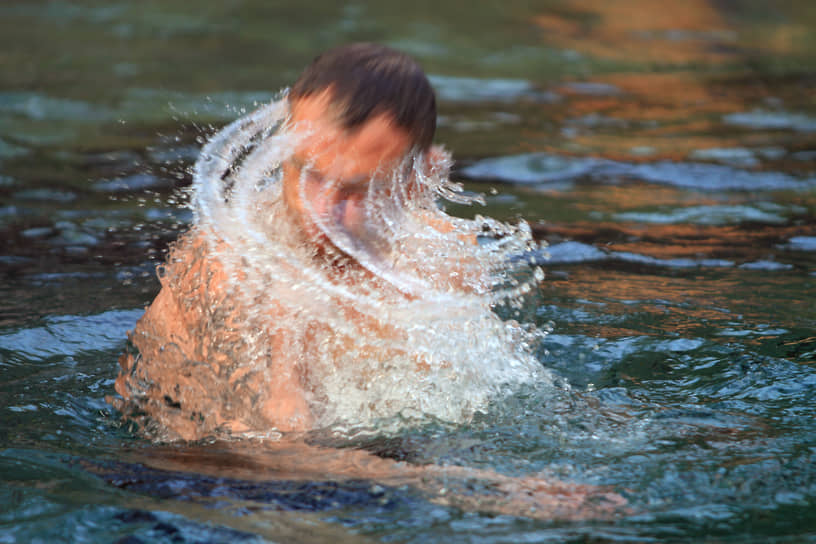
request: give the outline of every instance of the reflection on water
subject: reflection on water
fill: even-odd
[[[641,0],[629,0],[612,3],[594,0],[578,0],[566,4],[563,12],[541,14],[535,21],[545,30],[552,41],[562,46],[595,56],[627,62],[654,62],[664,64],[685,64],[693,61],[714,62],[726,60],[736,47],[737,36],[716,7],[706,0],[695,0],[685,3],[682,9],[668,9],[655,3]]]
[[[77,2],[4,2],[0,10],[0,174],[0,502],[0,540],[69,539],[106,542],[130,536],[145,541],[319,541],[323,540],[480,541],[791,541],[813,539],[816,480],[814,392],[816,269],[816,142],[813,76],[816,18],[811,2],[688,1],[676,6],[640,1],[555,0],[494,3],[418,2],[409,10],[393,2],[317,3],[202,3],[194,11],[178,0],[132,4],[84,0]],[[447,213],[528,219],[537,238],[550,242],[551,261],[535,256],[548,275],[519,317],[553,331],[538,348],[539,363],[569,383],[569,388],[525,388],[459,427],[433,423],[387,436],[314,440],[353,451],[358,448],[414,464],[464,465],[516,475],[539,474],[612,488],[626,495],[631,512],[613,520],[547,522],[516,514],[494,517],[431,501],[411,487],[337,486],[304,469],[261,484],[225,462],[206,467],[200,450],[187,456],[146,444],[111,412],[103,397],[111,392],[124,336],[157,289],[153,266],[192,216],[178,207],[201,143],[219,127],[267,100],[321,49],[353,38],[384,41],[415,54],[432,76],[440,97],[440,139],[459,159],[453,170],[469,190],[487,194],[485,210],[447,205]],[[277,512],[279,494],[301,489],[287,482],[299,478],[323,510]],[[150,457],[179,463],[149,471]],[[189,491],[206,487],[211,496],[188,501]],[[333,492],[352,499],[334,506]],[[127,477],[142,481],[128,492]]]

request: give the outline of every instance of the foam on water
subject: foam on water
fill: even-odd
[[[270,362],[270,353],[285,350],[307,376],[310,406],[320,426],[357,427],[431,417],[454,422],[464,421],[498,395],[517,384],[548,380],[532,352],[541,331],[499,318],[493,309],[503,305],[511,315],[543,275],[522,256],[538,249],[526,224],[508,225],[482,216],[470,221],[446,215],[436,202],[440,197],[460,203],[472,202],[447,176],[451,158],[445,153],[413,156],[391,172],[383,172],[352,189],[338,180],[322,179],[316,198],[308,187],[315,177],[310,164],[300,164],[299,190],[308,222],[317,227],[313,235],[293,218],[283,199],[282,181],[284,165],[291,161],[301,134],[288,124],[288,103],[283,97],[228,125],[208,142],[195,166],[193,203],[198,229],[209,237],[211,249],[226,271],[235,311],[239,312],[249,348],[241,364],[265,371],[270,381],[280,369]],[[365,220],[351,225],[342,219],[352,205]],[[329,207],[314,203],[331,201]]]

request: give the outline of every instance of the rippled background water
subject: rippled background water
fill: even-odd
[[[520,542],[569,541],[796,542],[816,540],[816,56],[816,7],[809,1],[693,0],[673,5],[637,0],[592,0],[484,3],[435,2],[314,2],[32,1],[0,3],[0,479],[0,541],[150,542],[358,540]],[[631,511],[612,520],[572,522],[481,514],[433,505],[412,491],[315,482],[298,487],[279,479],[251,488],[198,475],[134,474],[135,468],[108,467],[106,480],[88,469],[152,447],[119,423],[107,404],[126,332],[158,289],[152,268],[191,216],[177,204],[202,137],[291,82],[314,54],[351,39],[381,41],[416,55],[430,73],[440,99],[439,140],[452,150],[468,189],[488,193],[487,214],[502,218],[524,217],[550,245],[546,279],[525,317],[553,328],[539,357],[573,386],[556,395],[524,390],[466,428],[425,427],[366,447],[417,461],[488,467],[513,476],[544,472],[570,480],[611,486],[628,498]]]

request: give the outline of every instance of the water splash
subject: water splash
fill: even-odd
[[[390,171],[383,171],[351,188],[339,180],[316,178],[311,164],[297,164],[299,192],[312,233],[293,217],[282,193],[285,164],[294,164],[295,149],[303,134],[288,123],[288,106],[285,96],[226,126],[205,145],[194,169],[193,203],[197,229],[206,235],[211,255],[225,269],[231,309],[243,329],[241,364],[263,374],[269,384],[293,364],[298,368],[317,427],[356,428],[432,418],[459,423],[486,408],[489,401],[518,384],[549,380],[532,353],[541,331],[497,316],[493,309],[501,305],[515,311],[544,275],[528,258],[539,250],[526,223],[511,226],[480,215],[471,221],[446,215],[438,203],[440,198],[459,203],[479,201],[447,178],[452,159],[447,153],[415,154]],[[363,220],[351,223],[344,218],[356,212]],[[317,192],[308,185],[320,182]]]

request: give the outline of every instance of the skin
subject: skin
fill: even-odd
[[[376,115],[361,126],[350,131],[336,123],[330,90],[319,94],[299,99],[292,104],[291,122],[297,132],[305,135],[296,148],[293,161],[285,162],[283,179],[284,199],[292,219],[300,225],[309,238],[319,244],[327,242],[311,219],[304,196],[315,213],[322,214],[335,210],[335,217],[351,232],[359,231],[364,219],[361,201],[367,185],[374,176],[396,166],[409,152],[412,146],[411,135],[395,123],[392,117],[386,114]],[[302,196],[300,188],[301,173],[298,167],[307,167],[308,171]],[[326,180],[337,181],[338,187],[326,194],[324,189]]]

